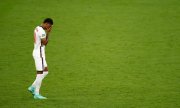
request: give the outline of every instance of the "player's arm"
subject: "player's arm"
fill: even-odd
[[[47,45],[48,41],[48,38],[45,32],[43,32],[40,34],[41,42],[43,45]]]
[[[51,28],[53,27],[51,27],[47,29],[46,32],[46,38],[44,38],[40,41],[44,44],[42,45],[47,45],[48,41],[49,33],[51,32]]]
[[[44,36],[42,35],[41,41],[43,45],[47,45],[48,41],[49,34],[51,30],[52,27],[48,28],[46,31],[46,35]]]
[[[48,40],[47,36],[46,38],[41,38],[41,42],[43,45],[47,45],[48,41]]]

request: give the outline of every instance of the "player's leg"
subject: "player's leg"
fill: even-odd
[[[36,71],[37,69],[36,77],[35,81],[33,83],[28,89],[34,96],[36,88],[36,87],[38,83],[40,78],[40,74],[44,73],[41,71],[43,70],[42,65],[42,59],[39,57],[37,57],[33,56],[35,63]]]
[[[43,60],[43,68],[44,66],[43,71],[39,72],[39,74],[37,72],[37,75],[41,75],[39,78],[41,78],[39,82],[39,84],[37,84],[38,82],[37,80],[36,85],[37,83],[34,97],[34,99],[47,99],[47,98],[40,95],[39,92],[41,85],[42,81],[46,76],[48,74],[48,70],[47,65],[45,58]],[[37,76],[37,77],[38,77],[39,76]]]
[[[36,68],[37,72],[36,78],[34,82],[31,87],[30,87],[27,89],[33,93],[31,94],[33,94],[35,99],[45,99],[45,97],[41,96],[39,93],[42,81],[43,77],[43,72],[44,68],[43,63],[43,59],[39,57],[34,57],[35,63]],[[29,90],[29,88],[30,88],[32,89]]]
[[[43,71],[37,71],[37,75],[35,81],[35,86],[34,84],[35,88],[34,94],[40,95],[39,94],[41,93],[39,93],[42,82],[43,78]]]
[[[37,59],[38,63],[37,61],[37,65],[36,69],[41,71],[37,71],[37,76],[36,80],[37,78],[36,83],[36,87],[35,92],[34,99],[48,99],[45,97],[41,96],[39,92],[40,92],[40,88],[41,88],[42,81],[44,77],[43,70],[44,72],[44,67],[47,66],[46,60],[45,62],[44,59],[40,57],[40,58]]]
[[[36,78],[32,85],[27,89],[34,95],[35,94],[39,94],[40,87],[42,82],[43,76],[43,71],[37,71]]]
[[[36,84],[34,95],[34,99],[48,99],[45,97],[41,96],[39,92],[40,92],[40,88],[42,83],[43,77],[43,71],[37,71]]]

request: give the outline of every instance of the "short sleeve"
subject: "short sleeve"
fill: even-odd
[[[44,30],[42,29],[39,30],[39,35],[41,39],[46,38],[46,34]]]

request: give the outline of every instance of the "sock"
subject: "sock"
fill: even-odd
[[[43,74],[43,79],[47,76],[48,72],[49,71],[44,71]]]
[[[43,79],[47,76],[48,72],[49,71],[44,71],[43,74],[42,80]],[[36,87],[36,80],[35,80],[32,85],[34,87]]]
[[[32,85],[32,86],[36,88],[35,91],[36,94],[39,94],[39,92],[41,85],[43,79],[47,76],[48,72],[49,71],[44,71],[43,74],[37,74],[36,78]]]
[[[37,74],[36,79],[32,85],[34,88],[35,86],[35,94],[39,94],[39,92],[41,85],[43,77],[43,74]]]
[[[32,85],[32,87],[36,87],[36,79],[35,79]]]

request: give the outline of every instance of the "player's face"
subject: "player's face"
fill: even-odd
[[[52,27],[52,25],[48,23],[46,23],[46,29],[48,29]]]

